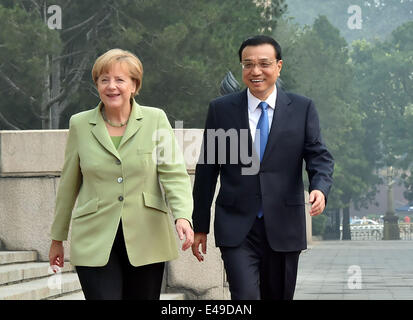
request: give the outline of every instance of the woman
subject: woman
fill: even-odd
[[[177,258],[178,250],[164,195],[175,219],[175,225],[179,238],[184,241],[181,249],[185,250],[192,246],[193,234],[191,226],[192,200],[192,189],[182,156],[165,113],[159,109],[138,105],[134,99],[141,87],[143,70],[140,60],[130,52],[114,48],[98,58],[93,67],[92,76],[101,100],[96,108],[71,116],[64,164],[56,200],[55,218],[51,230],[52,241],[49,256],[51,266],[63,267],[64,259],[63,241],[67,239],[70,222],[72,223],[70,261],[75,266],[86,299],[159,299],[165,261]],[[76,210],[72,211],[77,198]]]

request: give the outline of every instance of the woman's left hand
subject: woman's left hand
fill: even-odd
[[[177,219],[175,225],[176,225],[176,229],[180,240],[183,240],[185,236],[185,241],[182,246],[182,250],[184,251],[191,247],[194,241],[194,233],[190,224],[189,221],[183,218],[179,218],[181,219]]]

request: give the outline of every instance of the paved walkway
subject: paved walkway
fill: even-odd
[[[386,300],[413,300],[413,241],[381,241],[324,241],[314,242],[309,248],[301,254],[300,259],[294,300]]]

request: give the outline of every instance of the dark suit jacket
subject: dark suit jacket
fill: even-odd
[[[310,183],[309,191],[316,189],[322,191],[327,199],[332,183],[332,176],[334,164],[333,158],[322,141],[317,113],[313,102],[305,97],[285,92],[278,87],[278,90],[274,115],[265,152],[259,170],[258,174],[248,175],[242,172],[250,166],[242,156],[242,150],[248,149],[249,155],[256,154],[253,144],[249,125],[247,95],[247,91],[227,95],[213,100],[210,104],[207,117],[201,154],[196,170],[193,192],[194,204],[193,219],[194,231],[209,233],[211,210],[218,176],[220,176],[220,189],[216,200],[214,225],[216,246],[239,246],[252,226],[262,203],[268,241],[273,251],[298,251],[306,248],[306,230],[304,192],[302,173],[304,159]],[[225,143],[220,143],[213,133],[217,130],[239,134],[237,139],[227,138]],[[248,132],[247,139],[242,139],[242,132]],[[215,143],[215,148],[211,148],[211,143]],[[221,158],[226,154],[226,159]]]

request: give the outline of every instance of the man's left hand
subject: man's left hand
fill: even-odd
[[[311,205],[310,214],[312,216],[316,216],[320,214],[324,211],[325,207],[325,197],[323,193],[319,190],[312,190],[309,196],[309,201]]]

